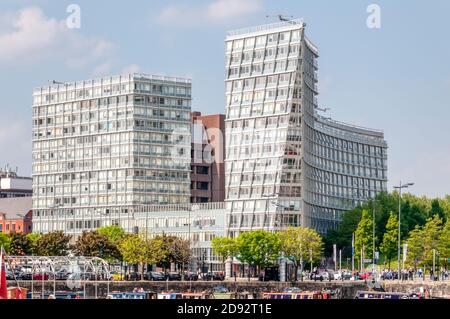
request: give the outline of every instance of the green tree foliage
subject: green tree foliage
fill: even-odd
[[[237,244],[235,239],[226,237],[215,237],[212,241],[212,248],[215,254],[217,254],[221,259],[224,265],[225,265],[227,257],[235,257],[237,253]]]
[[[190,246],[190,242],[188,240],[184,240],[176,236],[172,236],[162,235],[163,236],[158,236],[153,239],[160,239],[163,242],[162,249],[165,253],[163,254],[164,256],[160,263],[165,267],[163,268],[169,268],[171,263],[178,265],[183,265],[189,263],[191,254]]]
[[[416,270],[422,263],[423,257],[423,249],[422,240],[423,232],[421,226],[417,225],[414,230],[411,231],[408,238],[406,242],[408,246],[407,261],[408,265],[413,265]]]
[[[443,207],[441,207],[441,203],[440,203],[439,199],[433,199],[431,203],[431,206],[430,217],[432,217],[436,215],[438,215],[440,219],[444,222],[446,222],[446,215]]]
[[[33,250],[33,244],[31,240],[24,234],[20,233],[12,233],[10,236],[10,244],[9,251],[10,255],[21,256],[31,255]]]
[[[408,264],[413,265],[416,267],[420,266],[429,267],[432,265],[433,259],[433,249],[438,253],[442,253],[443,248],[442,243],[445,238],[444,230],[445,230],[447,226],[443,228],[442,221],[437,213],[433,218],[429,218],[424,226],[417,226],[414,230],[410,232],[408,240],[406,242],[408,245],[408,253],[407,258]]]
[[[149,260],[149,250],[148,246],[145,241],[135,234],[127,234],[122,240],[119,245],[119,250],[123,258],[123,261],[133,265],[142,265],[142,269],[145,263]]]
[[[442,261],[444,265],[448,266],[448,261],[450,257],[450,219],[447,219],[447,221],[445,225],[442,230],[440,239],[439,244],[439,248],[438,248],[441,258]]]
[[[146,242],[148,249],[148,257],[146,262],[149,264],[160,264],[165,258],[168,253],[166,249],[164,240],[160,237],[157,237],[150,240],[147,240]]]
[[[371,215],[367,210],[363,210],[361,219],[355,232],[355,254],[356,259],[360,262],[361,251],[364,246],[364,258],[372,258],[373,252],[372,254],[373,236],[373,219]]]
[[[423,235],[422,239],[423,247],[423,262],[427,265],[432,265],[433,259],[433,250],[438,251],[439,247],[440,239],[442,232],[442,221],[439,216],[440,215],[435,215],[434,218],[430,218],[424,226],[423,229]]]
[[[9,253],[10,246],[10,242],[11,240],[9,236],[3,233],[0,233],[0,249],[3,246],[6,252]]]
[[[115,225],[111,225],[113,226],[108,226],[102,227],[97,229],[97,232],[106,236],[111,243],[117,244],[123,239],[125,235],[125,231],[119,226]]]
[[[41,236],[40,234],[34,233],[29,233],[31,234],[27,234],[28,239],[31,241],[32,245],[31,249],[31,253],[32,255],[36,255],[36,248],[37,242]]]
[[[322,255],[323,245],[322,239],[316,231],[309,228],[299,227],[298,228],[290,227],[278,233],[281,244],[281,250],[287,258],[288,258],[294,263],[295,271],[295,282],[297,279],[297,275],[299,266],[303,266],[303,262],[310,259],[311,253],[314,261],[320,260]]]
[[[327,235],[324,239],[325,247],[325,253],[329,256],[332,252],[332,247],[335,243],[338,247],[351,248],[352,233],[356,231],[357,226],[361,218],[361,214],[364,209],[372,213],[375,208],[376,232],[376,242],[381,243],[383,239],[389,217],[391,212],[398,214],[398,205],[399,193],[395,192],[389,193],[383,192],[378,194],[375,200],[371,200],[343,214],[342,221],[336,230],[329,231]],[[444,221],[450,216],[450,195],[440,199],[432,199],[416,196],[407,193],[402,195],[401,206],[401,236],[402,240],[406,239],[411,231],[417,226],[424,226],[428,219],[437,213]],[[344,257],[351,257],[351,249],[344,249]]]
[[[381,242],[380,249],[381,253],[383,254],[388,261],[389,269],[391,264],[391,260],[396,257],[397,253],[398,245],[398,220],[395,214],[391,213],[387,223],[382,243]]]
[[[119,260],[121,257],[118,247],[112,242],[111,242],[107,236],[96,231],[85,231],[77,240],[74,247],[74,253],[79,256],[98,257],[102,258],[110,262],[115,260]]]
[[[237,239],[238,255],[238,259],[249,264],[260,268],[269,266],[274,264],[277,259],[280,255],[281,247],[281,243],[277,234],[262,230],[257,230],[257,231],[241,233]]]
[[[51,232],[40,236],[36,243],[36,254],[42,256],[65,256],[69,253],[70,245],[71,235],[66,235],[61,231],[57,231],[55,232]]]

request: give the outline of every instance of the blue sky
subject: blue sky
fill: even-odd
[[[400,179],[417,183],[410,191],[418,195],[441,196],[450,192],[450,62],[449,23],[450,1],[443,0],[425,1],[368,1],[358,0],[338,1],[266,0],[130,1],[82,0],[1,0],[0,8],[0,167],[8,163],[20,168],[21,174],[31,174],[31,92],[33,87],[44,85],[50,80],[71,81],[130,71],[192,77],[193,83],[194,109],[207,113],[224,113],[224,37],[227,30],[273,22],[267,15],[284,14],[304,18],[307,23],[307,34],[319,48],[321,55],[319,61],[319,104],[332,109],[329,113],[334,119],[384,130],[389,144],[389,185],[397,184]],[[65,25],[67,6],[74,3],[81,7],[81,29],[69,29]],[[377,3],[381,9],[381,29],[369,29],[366,24],[368,4]]]

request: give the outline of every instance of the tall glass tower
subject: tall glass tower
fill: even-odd
[[[276,231],[288,226],[311,226],[322,233],[337,226],[342,212],[386,189],[386,143],[382,132],[358,127],[326,119],[318,115],[317,62],[318,50],[305,35],[305,24],[299,19],[229,32],[226,39],[226,155],[225,163],[226,186],[226,198],[229,214],[227,218],[228,235],[233,237],[244,231],[259,229]]]
[[[109,223],[122,225],[127,231],[132,231],[129,219],[143,204],[185,204],[190,202],[190,164],[191,142],[190,138],[191,120],[191,81],[186,79],[140,74],[128,74],[72,83],[58,84],[37,88],[33,92],[33,215],[34,231],[44,233],[55,230],[62,230],[68,233],[75,233],[104,226],[101,222],[103,216],[109,216]]]

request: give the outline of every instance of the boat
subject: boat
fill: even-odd
[[[182,295],[181,293],[177,293],[169,292],[171,293],[164,292],[162,293],[158,293],[157,295],[157,299],[182,299]]]
[[[419,294],[415,294],[396,292],[392,292],[370,291],[358,291],[356,294],[355,299],[393,299],[391,300],[398,299],[425,299]]]
[[[335,293],[327,291],[326,292],[318,291],[303,291],[301,292],[275,292],[263,293],[263,299],[293,299],[297,300],[302,299],[337,299],[337,295]]]
[[[123,292],[125,293],[120,292],[112,293],[108,295],[107,299],[147,299],[145,300],[152,299],[157,299],[157,293],[155,292],[148,291],[146,292]]]
[[[212,299],[212,295],[208,293],[204,292],[198,293],[192,293],[188,292],[190,293],[182,293],[181,295],[181,299]]]

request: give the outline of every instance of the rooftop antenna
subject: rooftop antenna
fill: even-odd
[[[321,108],[317,107],[315,108],[319,111],[326,112],[331,110],[331,108]]]
[[[275,15],[266,15],[266,19],[271,18],[277,18],[281,21],[285,22],[294,23],[293,21],[292,21],[294,17],[292,16],[290,16],[279,14]]]
[[[53,79],[51,83],[54,84],[52,85],[57,84],[66,85],[66,83],[61,82],[54,80]]]

